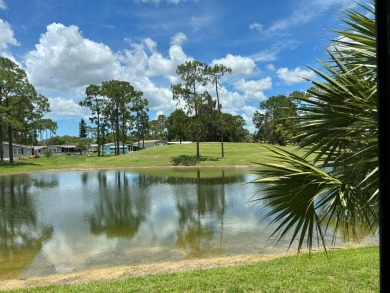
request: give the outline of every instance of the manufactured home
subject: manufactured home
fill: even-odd
[[[12,142],[13,156],[15,158],[24,156],[28,156],[32,155],[32,151],[33,147],[31,146],[21,144],[13,143]],[[9,142],[3,142],[3,157],[5,160],[9,160]]]
[[[114,143],[106,143],[108,144],[101,145],[100,148],[101,153],[106,154],[115,154],[116,146],[116,144]],[[119,153],[123,153],[123,149],[124,149],[124,153],[127,153],[129,150],[129,145],[125,143],[123,145],[121,141],[119,144]]]
[[[140,149],[144,149],[158,146],[167,145],[167,142],[163,140],[144,140],[146,141],[142,141],[136,142],[130,145],[129,150],[132,151],[136,151]]]

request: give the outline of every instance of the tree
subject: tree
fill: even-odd
[[[87,130],[86,126],[87,127],[85,122],[82,118],[79,124],[79,137],[82,138],[86,138],[87,136]]]
[[[49,111],[49,106],[48,99],[42,95],[38,95],[33,86],[28,81],[26,73],[16,64],[7,58],[0,57],[0,117],[3,117],[0,121],[0,151],[1,160],[3,160],[3,155],[2,151],[3,147],[2,141],[4,140],[5,128],[7,131],[7,135],[9,144],[10,164],[14,163],[13,156],[13,136],[15,132],[23,131],[32,132],[28,128],[34,121],[42,118],[43,114]]]
[[[223,140],[224,136],[223,134],[224,126],[224,122],[222,114],[221,116],[221,111],[222,105],[220,104],[218,86],[220,77],[221,77],[226,73],[231,73],[232,69],[221,64],[216,64],[212,67],[208,69],[208,73],[211,77],[212,82],[215,86],[217,101],[217,108],[219,112],[219,121],[221,136],[221,157],[224,158],[224,149]]]
[[[222,113],[223,119],[226,125],[225,127],[224,134],[224,141],[229,142],[248,142],[248,138],[250,135],[248,130],[244,128],[246,124],[244,118],[239,115],[233,115],[226,113]]]
[[[131,102],[134,95],[138,95],[139,93],[135,93],[133,86],[129,82],[125,81],[112,80],[103,82],[101,88],[101,94],[107,98],[107,102],[105,104],[104,115],[110,123],[115,135],[115,155],[119,155],[119,143],[122,135],[122,143],[124,143],[127,121],[129,118],[129,113],[128,104]]]
[[[147,99],[143,99],[141,98],[142,94],[142,92],[138,92],[138,94],[134,96],[132,105],[131,110],[135,112],[135,117],[134,121],[137,135],[138,147],[140,150],[140,141],[142,137],[143,143],[143,149],[144,147],[144,142],[145,132],[147,132],[148,128],[148,123],[149,117],[147,113],[149,111],[148,107],[148,103]]]
[[[101,119],[102,121],[101,114],[102,110],[104,107],[105,100],[101,93],[101,88],[99,85],[91,84],[86,89],[85,94],[86,96],[84,100],[79,103],[82,106],[89,107],[92,112],[92,116],[89,118],[91,122],[96,124],[97,126],[96,132],[97,136],[98,152],[98,156],[102,155],[100,154],[100,145],[102,144],[101,139],[102,130],[101,125]]]
[[[252,120],[255,126],[258,130],[257,135],[257,139],[274,144],[276,143],[282,146],[286,145],[288,141],[292,139],[293,135],[292,129],[295,122],[294,119],[297,118],[297,111],[296,106],[293,101],[295,99],[291,96],[280,95],[276,96],[273,96],[260,103],[260,110],[264,110],[262,112],[256,111]]]
[[[184,84],[179,83],[172,86],[173,100],[184,102],[187,115],[193,114],[194,118],[190,127],[196,141],[196,155],[198,159],[200,157],[199,146],[200,137],[202,132],[201,122],[198,119],[198,112],[204,97],[208,95],[207,90],[199,94],[199,88],[206,85],[208,81],[207,69],[207,65],[204,63],[195,60],[193,61],[188,61],[178,66],[176,72],[180,77],[184,83]]]
[[[184,111],[180,109],[176,109],[167,119],[167,132],[168,140],[170,141],[173,139],[179,138],[180,144],[182,143],[183,137],[186,137],[187,121],[187,117]]]
[[[334,234],[339,230],[355,235],[357,226],[367,226],[372,233],[376,233],[379,221],[378,130],[377,115],[376,56],[375,10],[372,2],[361,6],[362,12],[352,9],[342,9],[342,21],[346,29],[334,31],[339,35],[330,45],[328,52],[330,59],[321,63],[323,71],[311,68],[321,79],[312,81],[314,86],[308,90],[309,96],[298,97],[304,106],[297,126],[301,140],[300,148],[305,151],[305,155],[301,157],[278,148],[270,148],[273,155],[280,163],[259,163],[267,168],[259,171],[261,178],[254,181],[262,184],[265,195],[260,200],[266,200],[271,210],[267,216],[274,216],[274,222],[280,222],[274,233],[279,241],[290,229],[294,232],[290,244],[298,237],[298,252],[305,241],[311,250],[315,235],[326,249],[326,234],[330,222],[335,224]],[[315,156],[312,160],[308,160],[309,155]]]
[[[75,148],[80,151],[80,155],[82,155],[83,150],[85,150],[89,148],[90,146],[90,140],[86,138],[81,137],[76,141]]]

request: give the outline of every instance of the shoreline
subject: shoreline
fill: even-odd
[[[299,253],[296,251],[288,251],[284,253],[266,254],[253,254],[217,257],[201,259],[183,260],[176,262],[167,262],[161,263],[126,266],[120,266],[94,269],[82,271],[57,274],[47,276],[27,278],[24,279],[16,278],[4,280],[0,280],[0,292],[5,290],[28,289],[33,287],[78,284],[83,284],[98,281],[112,281],[127,278],[151,275],[168,274],[196,270],[205,270],[215,268],[249,264],[253,264],[258,262],[269,261],[279,258],[289,256],[298,256],[303,253],[308,253],[306,250]],[[334,250],[356,248],[368,246],[372,246],[375,244],[349,244],[342,246],[333,246],[328,248],[328,253]],[[325,252],[324,249],[314,249],[309,253]]]
[[[55,169],[51,169],[32,171],[26,171],[7,173],[0,173],[0,176],[5,176],[25,174],[46,173],[66,172],[81,171],[116,170],[121,169],[125,170],[126,169],[134,169],[132,170],[141,169],[164,169],[162,168],[171,169],[180,169],[213,168],[234,168],[239,169],[252,168],[256,168],[255,164],[251,165],[213,165],[191,166],[186,166],[182,165],[178,166],[157,166],[159,165],[153,166],[129,166],[123,167],[125,166],[101,167],[89,167],[71,168]]]

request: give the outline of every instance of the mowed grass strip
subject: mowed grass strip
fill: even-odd
[[[310,254],[306,253],[292,256],[285,256],[268,261],[263,261],[253,264],[241,265],[189,271],[177,273],[154,275],[148,275],[140,277],[133,277],[112,281],[102,281],[85,284],[69,285],[55,285],[24,289],[17,292],[295,292],[317,292],[326,293],[349,292],[360,293],[379,292],[380,285],[379,280],[379,246],[374,246],[335,250],[331,251],[327,257],[324,252]]]
[[[80,155],[54,155],[50,157],[43,157],[27,160],[15,159],[15,164],[9,164],[9,162],[0,163],[0,174],[7,174],[29,172],[35,172],[52,170],[75,169],[119,168],[142,167],[161,167],[184,166],[235,166],[240,165],[255,166],[255,162],[264,162],[270,160],[270,153],[258,143],[224,143],[224,150],[225,156],[221,159],[221,144],[217,142],[210,142],[206,143],[200,143],[200,158],[196,158],[196,143],[176,145],[168,145],[155,147],[116,156],[112,155],[105,155],[98,158],[96,153],[92,153]],[[293,146],[288,144],[284,149],[294,152],[300,152]]]

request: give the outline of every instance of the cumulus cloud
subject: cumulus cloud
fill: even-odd
[[[32,83],[38,87],[49,88],[59,90],[68,90],[85,86],[92,83],[98,83],[105,80],[110,80],[116,76],[120,67],[109,47],[101,43],[97,43],[83,37],[77,26],[65,26],[59,23],[48,24],[46,33],[42,34],[39,41],[34,50],[29,52],[25,57],[26,68]]]
[[[5,0],[0,0],[0,10],[4,10],[7,9],[7,6],[5,2],[3,1]]]
[[[5,49],[10,45],[14,45],[15,46],[20,45],[14,37],[14,33],[9,23],[1,19],[0,20],[0,51],[4,50]]]
[[[178,33],[174,36],[171,39],[171,45],[182,46],[183,44],[187,39],[186,35],[184,33],[180,32]]]
[[[227,54],[225,58],[217,59],[212,60],[212,65],[218,64],[222,64],[232,69],[232,74],[240,74],[249,75],[253,74],[256,68],[256,65],[253,59],[249,58],[250,57],[235,56],[231,54]]]
[[[307,79],[312,79],[315,77],[315,73],[313,71],[309,70],[302,69],[299,67],[294,68],[296,69],[290,70],[287,68],[281,68],[277,70],[278,77],[282,80],[288,85],[304,82],[306,78]]]
[[[48,100],[50,104],[50,110],[51,108],[50,116],[53,116],[58,118],[71,117],[82,117],[84,114],[85,109],[79,105],[76,101],[59,97],[55,97],[57,98],[48,98]]]
[[[242,108],[243,114],[241,115],[246,123],[246,127],[248,130],[248,131],[252,133],[253,132],[256,130],[252,120],[253,117],[255,112],[260,110],[252,106],[246,106]]]
[[[247,81],[242,79],[234,83],[235,88],[243,92],[244,92],[244,99],[247,101],[260,100],[264,100],[266,97],[264,93],[265,90],[269,90],[272,89],[272,79],[269,77],[268,77],[258,80],[251,80]]]
[[[263,26],[264,25],[259,24],[261,23],[253,22],[255,23],[251,23],[249,26],[250,30],[252,30],[261,31]]]

